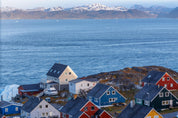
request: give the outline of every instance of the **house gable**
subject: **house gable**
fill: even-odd
[[[99,116],[99,118],[112,118],[112,117],[109,113],[104,110]]]
[[[115,89],[113,87],[109,87],[103,94],[104,95],[100,96],[99,101],[100,102],[99,106],[103,106],[112,105],[114,103],[124,103],[126,98]]]
[[[157,85],[163,86],[167,88],[169,90],[178,90],[178,83],[166,72],[160,79],[156,84]]]
[[[95,114],[99,109],[97,106],[90,101],[89,101],[79,110],[83,112],[85,112],[89,117],[90,115],[90,117],[95,115]]]
[[[162,118],[164,117],[160,114],[153,108],[145,117],[146,118],[150,118],[148,117],[153,118],[155,117],[158,118]],[[156,117],[156,116],[157,116],[158,117]]]

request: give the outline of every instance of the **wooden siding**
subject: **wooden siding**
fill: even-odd
[[[149,117],[150,118],[155,118],[155,116],[158,116],[158,118],[163,118],[156,110],[152,109],[145,117],[145,118]]]
[[[165,73],[165,74],[156,84],[156,85],[165,86],[166,84],[166,88],[169,90],[178,90],[178,85],[176,81],[167,73]],[[173,85],[171,88],[171,83]],[[164,77],[164,81],[163,79]],[[170,79],[167,79],[168,78]]]
[[[11,105],[8,106],[3,108],[0,108],[1,115],[2,114],[4,115],[17,114],[21,112],[21,106]],[[17,106],[18,110],[16,112],[16,108]],[[8,111],[5,111],[5,109],[8,109]]]
[[[102,114],[100,114],[99,118],[113,118],[105,111],[103,111]]]
[[[119,93],[118,92],[118,91],[111,87],[106,91],[105,92],[101,97],[99,101],[99,103],[100,101],[99,106],[112,105],[114,103],[124,103],[125,102],[125,98]],[[109,101],[110,97],[111,99],[116,98],[117,100],[110,102]],[[111,94],[107,95],[107,91],[111,92],[109,93]],[[115,91],[115,94],[112,93],[112,91]]]
[[[82,109],[80,110],[83,112],[85,112],[89,117],[90,115],[90,117],[95,115],[95,113],[100,109],[94,105],[96,104],[93,104],[93,103],[89,101],[86,105],[85,103],[85,107],[84,105]],[[91,107],[94,107],[94,110],[91,109]],[[85,109],[87,106],[87,111],[85,111]]]

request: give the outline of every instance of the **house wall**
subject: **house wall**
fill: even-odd
[[[37,105],[35,109],[30,113],[31,118],[32,118],[39,117],[37,118],[41,117],[56,116],[60,117],[60,112],[56,109],[50,104],[44,100],[38,105]],[[40,108],[40,104],[42,106],[42,108]],[[48,105],[48,107],[45,106]]]
[[[66,68],[59,78],[60,84],[63,85],[70,83],[68,82],[70,81],[77,78],[78,77],[68,65]],[[69,74],[70,73],[72,74]]]
[[[75,83],[69,82],[69,89],[70,93],[75,94],[79,94],[81,89],[84,90],[88,90],[93,88],[96,84],[96,82],[92,82],[83,80],[84,81],[81,81],[77,83]]]
[[[5,115],[16,114],[20,113],[21,111],[21,106],[11,105],[9,105],[9,106],[1,108],[0,109],[1,114]],[[5,109],[8,109],[8,111],[5,111]],[[17,106],[17,111],[16,109]]]
[[[21,118],[30,118],[30,113],[26,112],[23,110],[21,110]]]
[[[159,116],[156,118],[163,118],[158,112],[153,109],[144,117],[146,118],[150,117],[148,118],[155,118],[155,116]]]
[[[177,107],[178,105],[178,99],[170,93],[168,90],[164,89],[160,92],[163,92],[164,93],[163,97],[159,97],[159,96],[158,94],[155,98],[151,103],[151,107],[153,107],[158,111],[160,111],[162,109],[166,109],[170,107],[170,103],[167,105],[162,105],[162,101],[168,101],[173,100],[173,107]],[[165,92],[169,92],[169,95],[168,97],[165,97]]]
[[[166,88],[169,90],[178,90],[178,84],[168,73],[164,73],[166,74],[156,83],[156,85],[165,86],[166,84]],[[171,85],[171,84],[173,84],[172,88]],[[170,77],[169,78],[169,79],[166,78]],[[163,79],[164,77],[164,81]]]
[[[91,118],[88,116],[84,113],[78,118]]]
[[[84,112],[89,116],[91,117],[95,115],[94,114],[99,110],[98,106],[97,108],[96,105],[89,101],[86,105],[85,103],[85,106],[83,108],[82,107],[80,111]],[[87,111],[85,111],[85,107],[87,107]],[[94,110],[91,109],[91,107],[94,107]]]
[[[100,105],[98,106],[112,105],[114,103],[124,103],[125,102],[125,98],[119,93],[118,92],[118,91],[111,87],[106,91],[105,91],[104,95],[100,98]],[[109,103],[109,99],[112,98],[113,100],[113,98],[117,100],[114,101],[110,101]],[[107,91],[111,92],[109,93],[111,94],[107,95]],[[112,93],[112,91],[115,91],[115,94]]]

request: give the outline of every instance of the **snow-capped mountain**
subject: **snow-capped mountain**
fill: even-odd
[[[108,7],[108,6],[97,3],[98,4],[93,4],[89,5],[76,7],[69,9],[71,11],[94,11],[105,10],[120,11],[127,11],[127,8],[123,7]]]
[[[62,11],[64,9],[61,7],[54,7],[50,8],[44,10],[46,11]]]
[[[19,9],[11,7],[1,7],[0,10],[1,8],[1,12],[9,12],[17,10],[19,10]]]

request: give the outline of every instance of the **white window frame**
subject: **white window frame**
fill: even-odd
[[[15,111],[18,111],[19,110],[18,107],[15,107]]]
[[[114,89],[112,92],[112,95],[115,95],[116,93],[116,91]]]
[[[106,95],[110,95],[110,91],[105,92],[108,94]]]
[[[164,106],[165,105],[169,105],[169,100],[164,100],[166,101],[162,101],[162,105]]]
[[[169,97],[169,92],[165,92],[165,97]]]
[[[162,81],[165,81],[165,77],[164,78],[163,76]]]
[[[5,108],[5,112],[8,112],[8,108]]]
[[[172,84],[171,82],[170,87],[173,87],[173,83]]]
[[[157,115],[155,115],[154,118],[159,118],[159,116]]]
[[[159,94],[159,97],[163,97],[164,95],[161,91]]]
[[[167,86],[167,84],[164,84],[165,89]]]

